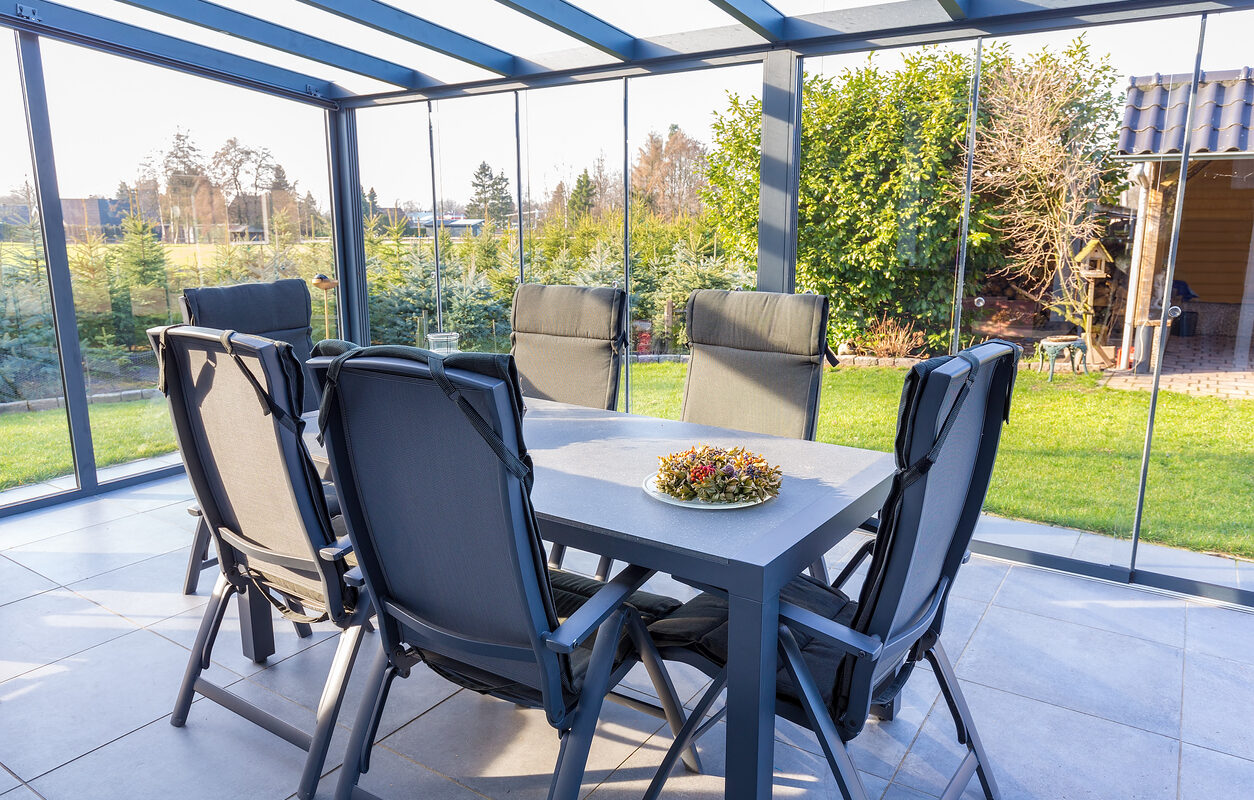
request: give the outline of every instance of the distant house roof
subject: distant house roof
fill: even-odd
[[[1160,75],[1130,78],[1124,115],[1118,138],[1118,153],[1132,160],[1180,153],[1183,146],[1186,113],[1191,74]],[[1254,123],[1254,73],[1249,66],[1238,70],[1202,72],[1198,86],[1190,147],[1191,154],[1247,153],[1252,147],[1251,128]]]

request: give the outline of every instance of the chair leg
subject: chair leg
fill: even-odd
[[[965,743],[969,750],[968,758],[962,763],[965,768],[974,758],[974,771],[978,776],[987,800],[1000,800],[1001,795],[991,770],[991,763],[976,730],[973,718],[950,662],[938,641],[925,655],[931,665],[954,719],[960,744]],[[944,798],[957,797],[961,795],[970,779],[970,770],[961,769],[947,788]]]
[[[822,558],[811,565],[808,569],[809,574],[814,578],[826,584],[830,584],[830,579],[826,563]]]
[[[892,721],[900,711],[901,701],[901,694],[897,693],[891,700],[886,703],[880,704],[872,704],[871,709],[871,714],[877,719],[883,721]]]
[[[599,560],[594,575],[595,579],[603,582],[608,580],[610,571],[613,565],[613,559],[603,556]]]
[[[672,681],[653,642],[639,617],[633,614],[627,622],[629,635],[635,645],[657,694],[673,735],[678,736],[685,725],[686,720],[681,701],[677,694]],[[701,773],[703,769],[695,746],[689,746],[683,750],[681,756],[687,768],[694,773]]]
[[[705,729],[702,721],[726,684],[727,674],[724,669],[714,680],[710,687],[698,702],[680,731],[675,734],[675,739],[665,755],[642,800],[656,800],[680,757]]]
[[[302,622],[292,621],[297,638],[307,638],[312,636],[312,629],[310,624]],[[303,613],[304,609],[300,601],[290,597],[289,602],[289,607],[294,611],[298,613]]]
[[[197,523],[187,565],[183,590],[184,595],[192,595],[196,593],[198,587],[201,571],[207,566],[208,552],[210,546],[211,534],[207,523],[202,513],[197,518]]]
[[[335,792],[335,800],[352,800],[355,788],[361,774],[369,769],[369,755],[380,715],[386,702],[387,692],[396,673],[390,662],[381,644],[366,680],[365,690],[349,738],[340,777]]]
[[[315,727],[297,793],[302,800],[310,800],[315,794],[337,718],[341,707],[347,685],[364,632],[359,624],[341,631],[332,665],[318,705]]]
[[[231,594],[235,591],[235,587],[228,581],[225,575],[219,574],[192,648],[184,676],[171,717],[171,724],[176,727],[182,727],[185,723],[194,697],[197,681],[204,670],[208,668],[213,645]]]
[[[547,563],[550,568],[558,569],[562,568],[566,550],[566,546],[561,544],[553,544],[550,550],[549,558]]]
[[[561,748],[549,794],[549,800],[578,800],[588,757],[605,695],[609,689],[617,647],[627,612],[621,609],[610,616],[599,628],[571,726],[563,735]]]

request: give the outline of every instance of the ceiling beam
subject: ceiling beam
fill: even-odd
[[[786,17],[765,0],[711,0],[712,4],[725,12],[766,40],[772,42],[783,40]],[[952,2],[955,0],[940,0],[940,2]]]
[[[377,0],[299,0],[306,4],[473,65],[503,76],[519,73],[522,60],[512,54]]]
[[[562,0],[496,0],[504,5],[623,61],[632,60],[636,51],[636,38],[602,19]]]
[[[0,24],[145,62],[173,68],[294,99],[311,100],[321,105],[335,105],[317,98],[331,100],[348,96],[347,92],[332,82],[110,19],[41,0],[0,7]]]
[[[404,66],[252,16],[202,0],[120,0],[130,5],[340,69],[408,89],[424,88],[438,82]]]

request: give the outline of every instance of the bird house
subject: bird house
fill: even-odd
[[[1081,277],[1091,280],[1096,280],[1110,277],[1109,266],[1114,260],[1099,239],[1093,238],[1083,247],[1073,260],[1077,267]]]

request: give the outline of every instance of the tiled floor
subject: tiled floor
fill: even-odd
[[[1169,339],[1160,382],[1161,390],[1200,396],[1210,396],[1231,399],[1254,399],[1254,350],[1248,350],[1243,358],[1237,354],[1236,337],[1199,335],[1192,337],[1173,336]],[[1153,373],[1141,374],[1121,371],[1107,373],[1105,384],[1113,388],[1141,390],[1152,390]]]
[[[5,800],[127,798],[287,798],[294,789],[304,753],[206,700],[197,700],[186,728],[171,728],[167,718],[205,597],[178,593],[192,522],[184,511],[190,493],[181,478],[0,521],[0,794]],[[1254,615],[1167,595],[977,557],[960,572],[943,635],[1008,798],[1225,800],[1254,796]],[[421,669],[394,688],[365,787],[387,798],[543,798],[558,742],[541,714],[463,691]],[[902,713],[892,722],[871,722],[851,746],[872,797],[905,800],[936,797],[962,754],[932,674],[920,668],[904,691]],[[301,641],[286,624],[276,627],[278,652],[263,669],[241,656],[233,611],[225,624],[211,677],[295,724],[307,727],[336,643],[327,629]],[[640,797],[671,738],[655,718],[609,704],[591,755],[585,791],[595,798]],[[777,726],[776,797],[839,796],[812,735],[783,721]],[[667,797],[714,798],[722,794],[724,734],[722,723],[700,743],[707,775],[676,774],[668,785]],[[338,731],[319,797],[330,797],[347,728]],[[676,682],[691,700],[705,681],[682,669]],[[354,682],[341,724],[350,720],[361,690]],[[646,688],[648,681],[631,676],[631,686]]]

